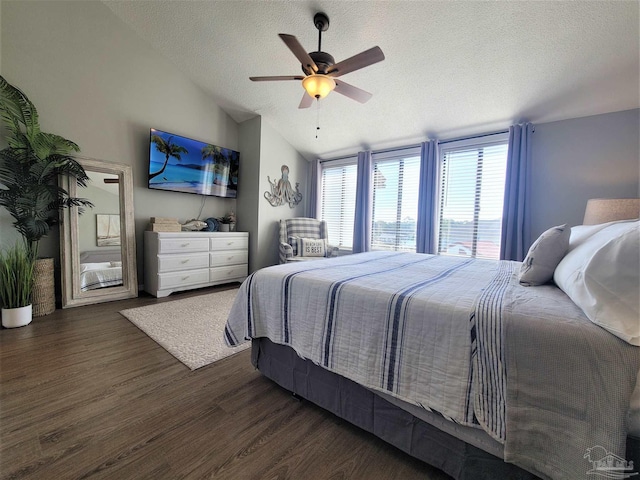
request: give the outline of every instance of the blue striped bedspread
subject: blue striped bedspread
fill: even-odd
[[[233,346],[252,338],[264,337],[294,349],[300,356],[371,389],[381,391],[444,416],[453,422],[481,428],[505,446],[505,459],[536,473],[543,478],[583,478],[590,464],[582,457],[589,446],[600,445],[616,455],[623,455],[626,435],[624,418],[640,363],[640,348],[631,346],[589,321],[579,308],[556,286],[524,287],[517,282],[520,263],[394,252],[372,252],[323,260],[274,266],[256,271],[244,281],[232,307],[224,333],[227,344]]]
[[[292,347],[300,356],[369,388],[386,392],[400,399],[436,412],[457,423],[477,426],[474,416],[472,339],[471,328],[478,321],[474,310],[484,288],[496,281],[499,271],[495,262],[396,252],[372,252],[326,260],[266,268],[253,273],[243,284],[231,312],[225,333],[228,345],[236,345],[249,338],[267,337],[274,342]],[[510,273],[511,263],[503,262]],[[490,368],[487,374],[495,374]]]

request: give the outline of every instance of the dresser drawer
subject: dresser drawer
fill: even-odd
[[[145,290],[158,298],[168,296],[174,292],[245,280],[248,274],[248,234],[244,232],[160,232],[144,231]]]
[[[198,252],[200,251],[205,252],[209,251],[209,238],[196,238],[190,237],[185,239],[177,238],[160,238],[158,246],[158,254],[169,253],[179,253]]]
[[[210,259],[209,266],[212,267],[247,264],[248,262],[248,252],[245,250],[234,251],[230,250],[228,251],[224,251],[212,252],[209,255]]]
[[[201,269],[197,270],[194,270],[170,273],[158,274],[158,290],[163,290],[199,284],[205,284],[209,282],[209,269]]]
[[[239,250],[248,248],[248,236],[235,236],[230,234],[229,236],[219,237],[210,239],[210,251],[225,250]]]
[[[247,276],[248,268],[246,264],[244,265],[239,265],[224,267],[209,268],[209,282],[219,282],[228,279],[235,279]]]
[[[210,267],[209,258],[209,254],[203,252],[201,253],[182,254],[164,255],[158,255],[158,273],[163,273],[168,272],[206,268]]]

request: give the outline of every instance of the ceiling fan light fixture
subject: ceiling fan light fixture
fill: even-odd
[[[326,97],[336,86],[336,82],[329,76],[321,74],[312,74],[314,75],[309,75],[302,80],[302,86],[311,97],[320,99]]]

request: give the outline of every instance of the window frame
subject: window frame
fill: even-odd
[[[372,228],[371,235],[372,242],[371,246],[371,251],[385,251],[385,249],[375,250],[373,243],[373,231],[375,223],[375,173],[376,163],[392,162],[398,160],[405,160],[409,158],[413,158],[418,157],[418,164],[420,169],[421,146],[411,146],[388,150],[376,153],[372,153],[372,165],[374,177],[371,182],[372,188],[371,197],[372,201],[371,216],[371,224]],[[403,181],[398,187],[398,192],[396,206],[396,221],[394,251],[407,251],[399,248],[399,237],[401,220],[401,197],[403,190]],[[420,179],[418,174],[418,187],[415,195],[419,198],[420,186]],[[416,238],[417,236],[417,216],[416,218]],[[418,245],[416,240],[416,248],[413,249],[414,254]],[[404,176],[401,178],[404,180]]]
[[[499,145],[503,145],[507,146],[507,156],[508,154],[509,132],[502,132],[457,140],[444,142],[439,143],[439,151],[436,195],[434,205],[435,212],[433,212],[434,217],[435,239],[435,254],[442,255],[441,250],[441,221],[442,211],[441,206],[443,201],[442,192],[444,160],[447,152],[470,150],[476,148],[481,148]],[[473,246],[477,244],[477,235],[474,234],[474,239],[472,243],[472,256],[467,258],[477,258],[473,251]],[[474,230],[477,234],[478,223],[474,218]],[[476,193],[478,190],[479,185],[476,180]],[[480,202],[480,197],[477,197],[477,201]],[[474,215],[476,210],[474,208]]]
[[[320,220],[324,220],[323,216],[322,216],[324,204],[324,170],[331,168],[339,168],[349,166],[356,166],[356,183],[353,184],[354,196],[356,193],[356,188],[358,171],[357,164],[357,155],[351,156],[333,160],[320,160],[320,172],[318,180],[320,203],[318,210],[318,217]],[[353,246],[352,245],[331,245],[338,247],[340,254],[347,254],[352,253]],[[352,223],[351,227],[352,229],[351,236],[353,236],[353,228],[354,224]],[[354,216],[355,214],[355,207],[354,209]],[[328,227],[330,232],[332,230]]]

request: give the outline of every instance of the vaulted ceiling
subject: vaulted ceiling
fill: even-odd
[[[523,120],[540,123],[640,107],[639,5],[637,1],[505,1],[490,2],[414,1],[104,1],[105,5],[205,91],[238,123],[259,114],[306,158],[328,158],[368,148],[386,148],[436,137],[443,139],[500,129]],[[333,92],[310,109],[297,109],[304,91],[298,81],[250,82],[249,76],[302,75],[300,63],[277,35],[284,32],[295,36],[308,52],[317,50],[318,32],[313,23],[313,15],[320,10],[330,17],[330,28],[322,35],[322,49],[339,61],[376,45],[385,53],[385,61],[345,75],[341,79],[374,95],[365,105]],[[315,139],[317,121],[321,127],[319,138]]]

